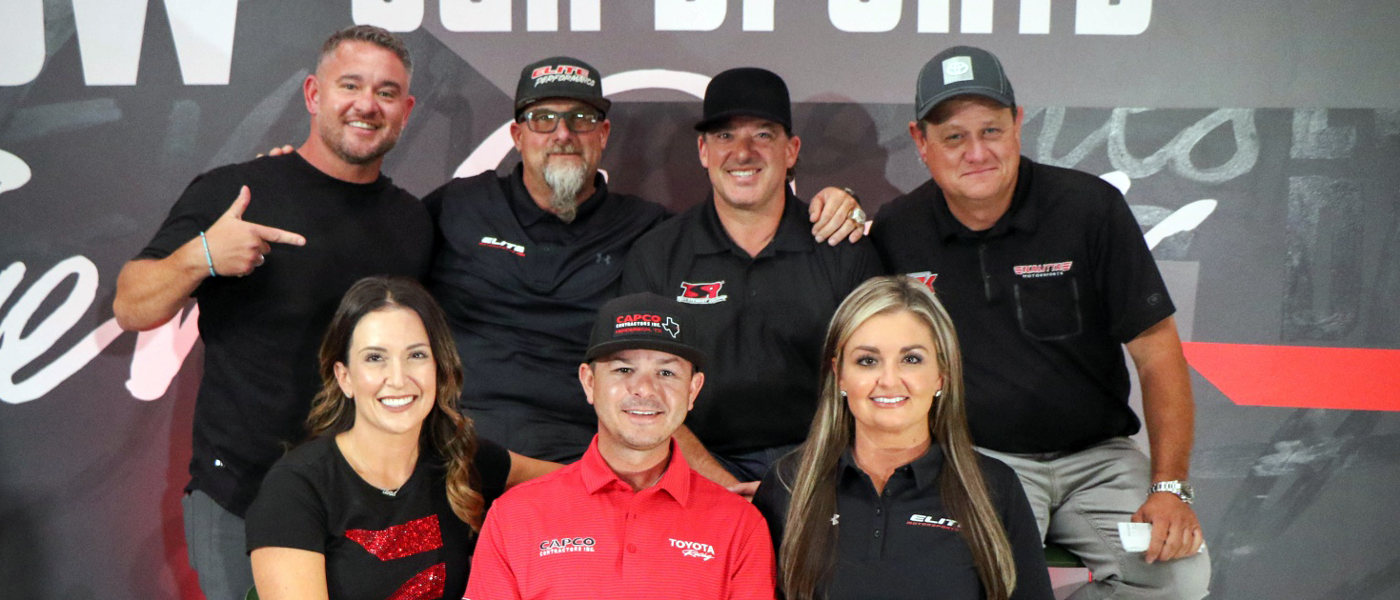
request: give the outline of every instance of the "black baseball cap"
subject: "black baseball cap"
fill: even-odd
[[[522,69],[515,96],[515,114],[517,118],[531,104],[549,98],[566,98],[580,100],[596,108],[605,115],[610,108],[611,101],[603,97],[601,85],[601,73],[586,62],[571,57],[555,56],[531,63]]]
[[[941,102],[960,95],[977,95],[992,99],[1005,106],[1015,108],[1015,101],[1013,89],[998,58],[986,50],[969,46],[955,46],[940,52],[924,65],[918,76],[915,100],[916,120],[921,120]]]
[[[672,300],[653,293],[639,293],[612,299],[601,308],[591,334],[589,348],[584,358],[586,362],[623,350],[636,349],[649,349],[673,354],[691,362],[695,371],[701,370],[707,358],[703,351],[694,345],[696,320],[687,307]]]
[[[703,102],[703,119],[694,126],[697,131],[706,132],[734,117],[741,116],[756,117],[781,124],[785,132],[790,134],[792,130],[791,103],[788,89],[782,78],[768,70],[752,67],[745,67],[727,70],[715,76],[707,86]]]

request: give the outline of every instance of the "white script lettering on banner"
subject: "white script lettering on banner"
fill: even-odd
[[[59,262],[32,284],[0,319],[0,402],[19,404],[41,398],[88,364],[123,332],[114,319],[108,319],[51,362],[21,380],[16,379],[19,372],[47,353],[88,313],[96,294],[99,278],[95,265],[85,256],[77,255]],[[133,397],[143,401],[162,398],[198,336],[196,327],[198,311],[196,306],[185,315],[178,314],[165,325],[138,335],[126,386]],[[23,262],[14,262],[0,272],[0,305],[6,304],[23,279],[27,269]],[[30,323],[39,307],[70,277],[76,278],[73,288],[57,307],[35,326]]]

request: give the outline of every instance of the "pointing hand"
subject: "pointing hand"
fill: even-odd
[[[243,214],[251,200],[251,192],[247,186],[243,186],[239,194],[230,207],[205,233],[214,269],[221,276],[245,276],[263,264],[271,250],[271,243],[287,244],[299,246],[305,245],[306,241],[302,235],[280,229],[244,221]]]

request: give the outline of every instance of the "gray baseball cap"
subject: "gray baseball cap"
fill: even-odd
[[[992,99],[1008,107],[1015,107],[1015,99],[1012,87],[998,58],[986,50],[969,46],[955,46],[938,53],[920,71],[917,83],[915,100],[916,120],[921,120],[941,102],[960,95],[977,95]]]

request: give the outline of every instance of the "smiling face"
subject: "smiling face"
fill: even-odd
[[[934,115],[949,117],[941,123],[914,122],[910,124],[911,136],[922,160],[950,203],[1010,203],[1016,184],[1021,147],[1020,135],[1024,112],[1019,107],[1014,111],[992,100],[978,96],[960,96],[944,102],[933,110]]]
[[[304,85],[305,98],[315,132],[313,137],[333,155],[348,165],[377,165],[382,158],[397,142],[415,103],[414,98],[409,95],[409,75],[402,62],[392,51],[371,43],[359,41],[345,41],[321,61],[315,74],[308,77]]]
[[[589,402],[594,406],[599,425],[599,446],[605,453],[614,450],[650,451],[661,449],[684,420],[703,384],[704,374],[694,372],[691,363],[673,354],[652,350],[632,349],[618,352],[580,366],[579,377]]]
[[[795,136],[788,136],[781,125],[775,122],[753,117],[739,116],[699,136],[698,143],[700,162],[708,171],[717,201],[739,210],[761,210],[784,198],[787,171],[797,162],[801,139]]]
[[[335,368],[336,379],[343,393],[355,402],[355,417],[353,429],[368,428],[386,434],[418,436],[424,420],[433,408],[436,398],[436,366],[427,331],[417,313],[408,309],[395,306],[366,314],[355,326],[346,362],[336,362]]]
[[[554,189],[546,174],[551,171],[577,171],[582,178],[582,184],[577,190],[577,199],[582,200],[592,194],[594,178],[610,133],[610,121],[603,119],[593,131],[579,133],[572,131],[566,123],[558,122],[554,131],[547,133],[535,133],[525,123],[513,122],[510,127],[512,139],[521,156],[525,181],[532,194],[537,190]],[[547,99],[528,106],[525,111],[547,110],[559,113],[585,112],[597,114],[597,110],[586,103],[568,99]]]
[[[855,330],[842,349],[836,368],[840,389],[846,393],[847,404],[855,420],[856,436],[893,435],[912,440],[922,440],[930,437],[929,423],[937,392],[943,388],[943,377],[937,362],[937,347],[930,328],[925,322],[907,310],[874,315]]]

